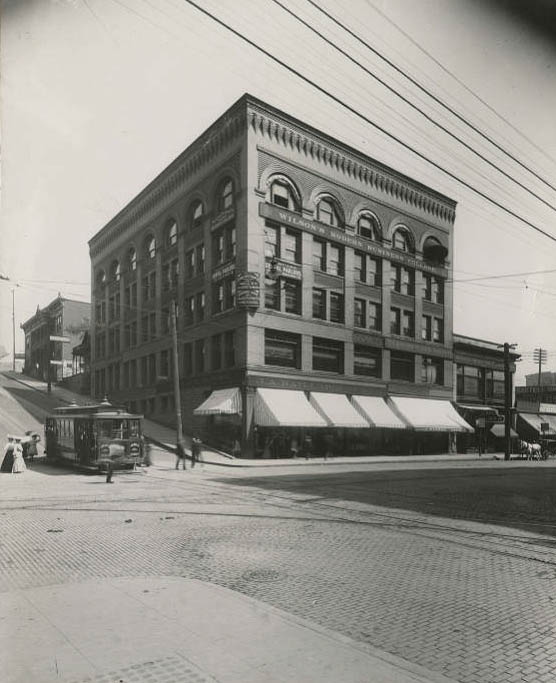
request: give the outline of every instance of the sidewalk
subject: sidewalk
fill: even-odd
[[[401,683],[450,683],[450,679],[335,633],[243,595],[213,584],[179,577],[134,578],[96,580],[15,591],[4,595],[0,605],[0,620],[9,627],[0,630],[2,683],[54,682],[79,683],[148,683],[202,683],[212,681],[223,683]]]
[[[306,460],[302,458],[272,459],[238,459],[227,453],[204,445],[202,456],[205,464],[239,468],[258,468],[302,466],[352,465],[356,464],[391,463],[442,462],[446,461],[455,462],[474,461],[483,462],[494,459],[503,460],[503,454],[484,454],[480,457],[477,453],[463,454],[451,454],[392,456],[382,455],[347,457],[336,457],[328,459],[317,457]],[[143,422],[143,432],[147,439],[165,450],[175,454],[176,448],[176,435],[175,430],[145,418]],[[72,403],[82,404],[92,403],[93,399],[54,385],[50,396],[61,405]],[[6,376],[42,393],[47,393],[47,383],[14,372],[3,372]],[[184,435],[186,451],[190,457],[191,435]]]

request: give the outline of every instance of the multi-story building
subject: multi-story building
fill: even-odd
[[[460,434],[457,439],[459,452],[478,447],[478,440],[482,439],[482,446],[499,450],[504,434],[504,424],[496,420],[504,418],[505,400],[505,382],[503,345],[454,333],[453,338],[454,364],[456,373],[455,398],[459,412],[473,428],[481,424],[485,426],[485,432],[478,428],[474,434]],[[509,393],[513,396],[513,378],[516,368],[515,364],[521,355],[510,349],[510,388]],[[515,425],[515,416],[512,412],[512,429]]]
[[[238,438],[245,456],[291,453],[307,435],[312,437],[314,449],[342,447],[342,452],[406,452],[447,450],[452,433],[470,429],[453,408],[452,282],[454,201],[247,94],[241,98],[90,240],[93,318],[92,333],[92,394],[128,402],[131,409],[171,423],[173,419],[171,306],[176,302],[184,431],[227,444]]]
[[[45,380],[58,381],[72,373],[73,358],[72,349],[80,340],[85,330],[89,327],[91,318],[91,304],[66,298],[59,296],[41,310],[38,306],[36,313],[20,326],[24,331],[25,337],[25,358],[24,373]]]

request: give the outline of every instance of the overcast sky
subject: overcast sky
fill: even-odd
[[[0,272],[20,285],[16,290],[17,350],[23,350],[24,338],[19,324],[58,295],[90,300],[88,240],[122,207],[244,92],[248,92],[456,200],[454,272],[455,288],[454,332],[501,342],[517,342],[524,357],[518,376],[534,371],[532,350],[540,346],[549,350],[549,367],[556,370],[556,272],[537,273],[556,269],[556,211],[469,152],[313,34],[271,0],[197,0],[199,4],[464,181],[555,238],[551,239],[496,207],[275,64],[183,0],[3,0],[1,34],[1,119],[2,131]],[[556,185],[556,87],[556,40],[546,31],[556,24],[552,3],[466,0],[318,0],[324,8],[548,182]],[[556,208],[556,192],[472,132],[304,0],[280,1],[526,187]],[[11,350],[11,283],[0,282],[0,344]]]

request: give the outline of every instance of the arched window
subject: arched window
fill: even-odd
[[[433,237],[427,237],[423,246],[423,259],[435,265],[443,265],[449,250],[441,244],[439,240]]]
[[[154,235],[148,235],[145,241],[145,254],[146,258],[150,259],[154,259],[156,252],[156,241]]]
[[[231,208],[234,204],[234,184],[232,179],[228,178],[220,185],[220,189],[218,197],[218,209],[221,211]]]
[[[117,283],[120,279],[121,275],[121,271],[119,262],[116,260],[114,260],[111,265],[110,273],[111,275],[111,279]]]
[[[168,224],[166,228],[166,242],[167,246],[172,246],[177,244],[178,236],[178,229],[176,221],[172,219]]]
[[[291,211],[300,211],[299,201],[291,185],[286,180],[276,179],[271,183],[267,197],[267,201],[280,207],[285,208]]]
[[[373,241],[381,241],[381,234],[380,227],[376,218],[370,214],[362,214],[359,218],[357,224],[357,231],[360,236]]]
[[[189,219],[190,229],[192,230],[200,226],[202,222],[204,213],[204,209],[203,204],[200,200],[195,200],[192,204],[189,211]]]
[[[128,262],[129,270],[131,271],[135,271],[137,267],[137,255],[136,251],[134,247],[131,247],[128,252]]]
[[[104,270],[100,269],[97,273],[96,278],[96,283],[97,287],[104,287],[106,283],[106,275]]]
[[[317,205],[316,217],[318,221],[337,227],[342,225],[342,220],[333,200],[326,198],[322,198]]]
[[[394,249],[405,252],[411,253],[414,251],[413,246],[412,240],[410,234],[408,230],[404,228],[397,228],[394,233],[392,239],[392,245]]]

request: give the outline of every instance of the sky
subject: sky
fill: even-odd
[[[548,0],[344,0],[319,0],[319,5],[364,41],[358,41],[306,0],[278,0],[414,104],[501,169],[501,173],[444,132],[271,0],[194,0],[199,5],[371,120],[371,125],[281,67],[184,0],[3,0],[0,42],[0,118],[1,134],[0,275],[10,280],[0,280],[0,346],[12,349],[12,290],[15,286],[16,351],[25,348],[21,324],[60,293],[69,298],[90,301],[88,240],[244,92],[248,92],[457,201],[454,258],[454,332],[500,342],[517,343],[524,360],[518,365],[518,380],[534,370],[533,349],[548,349],[548,369],[556,370],[556,189],[556,129],[553,119],[556,108],[556,40],[550,29],[556,25],[556,13]],[[367,43],[521,162],[521,166],[423,93],[362,44]],[[389,133],[434,163],[427,161],[391,138]],[[475,193],[468,184],[501,206]]]

